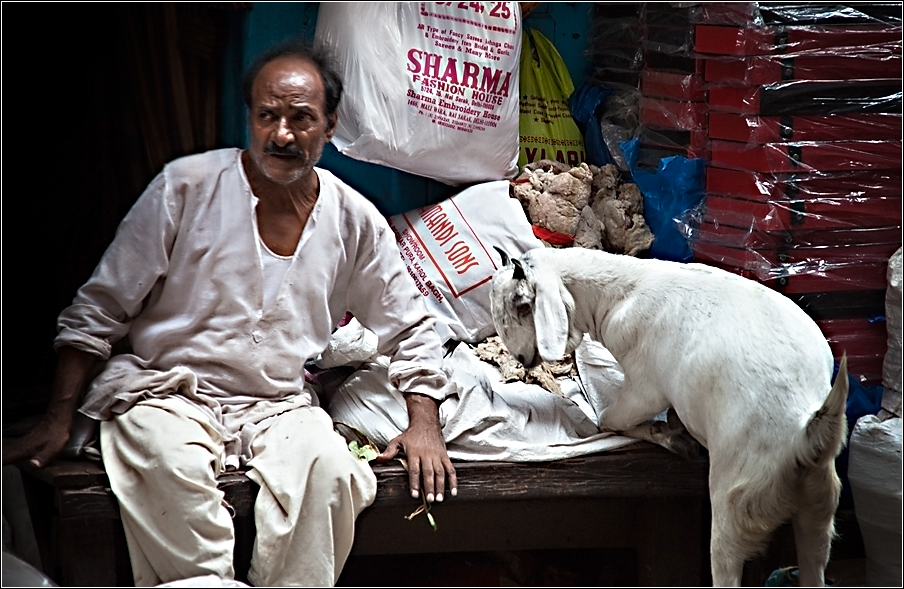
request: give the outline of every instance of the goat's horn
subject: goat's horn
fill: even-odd
[[[494,245],[493,248],[499,253],[503,266],[508,266],[510,259],[506,252],[499,247]]]
[[[519,259],[511,259],[514,266],[513,279],[521,280],[526,278],[523,267]]]

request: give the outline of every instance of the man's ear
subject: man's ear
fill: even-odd
[[[335,132],[338,121],[338,109],[328,117],[327,124],[326,132],[327,140],[331,140],[331,139]]]

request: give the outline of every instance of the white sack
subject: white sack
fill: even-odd
[[[333,332],[327,347],[315,361],[317,368],[326,369],[341,366],[357,366],[376,355],[378,351],[379,340],[375,333],[363,327],[357,319],[352,317],[347,324],[339,327]]]
[[[599,431],[594,421],[575,401],[552,394],[538,386],[520,382],[502,383],[490,365],[480,361],[467,345],[459,345],[445,360],[444,369],[449,377],[448,397],[440,406],[440,417],[449,457],[460,460],[518,461],[550,461],[608,450],[634,443],[633,439]],[[333,420],[350,426],[365,434],[382,449],[408,426],[404,397],[389,384],[384,363],[363,364],[332,396],[328,410]],[[578,385],[569,394],[580,394]]]
[[[856,515],[863,539],[866,553],[866,586],[879,586],[902,587],[902,581],[902,441],[902,418],[898,417],[884,421],[873,415],[867,415],[857,421],[851,436],[849,447],[848,477],[851,487]]]
[[[345,91],[339,107],[339,123],[332,141],[342,154],[356,159],[382,165],[456,185],[511,178],[517,173],[519,138],[519,72],[522,22],[518,2],[468,3],[411,2],[323,3],[319,7],[314,43],[327,45],[336,56]]]
[[[532,229],[518,200],[509,196],[510,182],[503,180],[479,184],[439,203],[410,211],[389,218],[403,260],[413,281],[426,299],[428,307],[437,318],[437,330],[443,342],[452,339],[474,343],[495,334],[490,307],[491,280],[500,258],[492,246],[498,246],[514,258],[530,249],[544,246],[533,234]]]
[[[902,346],[902,333],[904,329],[902,325],[902,248],[899,247],[889,261],[887,272],[887,287],[885,304],[886,310],[886,323],[888,335],[888,346],[883,365],[883,401],[882,406],[891,413],[900,415],[902,404],[902,354],[904,350]]]

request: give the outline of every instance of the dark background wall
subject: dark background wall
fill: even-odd
[[[165,162],[179,155],[222,145],[220,96],[223,73],[227,66],[227,41],[250,4],[72,3],[3,3],[3,152],[2,156],[3,290],[2,402],[4,424],[24,414],[44,411],[56,358],[52,348],[56,315],[70,303],[78,287],[88,278],[128,209]]]

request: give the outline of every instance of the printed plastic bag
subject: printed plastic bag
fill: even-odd
[[[584,137],[572,116],[568,101],[574,91],[574,85],[563,59],[553,44],[536,29],[525,28],[523,34],[520,79],[520,147],[518,159],[519,169],[527,164],[544,159],[556,160],[575,168],[585,161]]]
[[[489,302],[490,281],[500,261],[492,246],[498,246],[510,256],[518,256],[529,249],[544,246],[534,235],[519,201],[509,196],[509,181],[495,181],[471,187],[444,201],[388,218],[409,274],[438,319],[436,329],[443,341],[451,339],[468,342],[480,341],[495,333]]]
[[[326,45],[337,58],[345,90],[339,109],[339,122],[332,141],[342,155],[429,178],[454,186],[511,178],[517,173],[519,64],[521,45],[521,14],[518,2],[465,3],[419,2],[320,3],[314,43]]]

